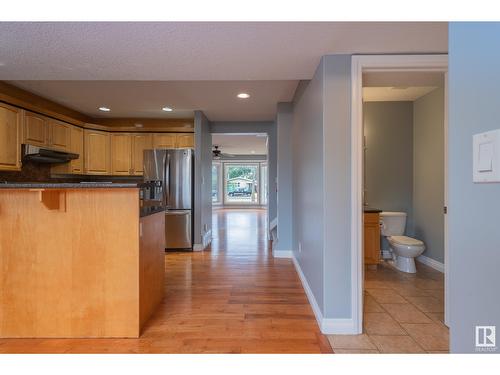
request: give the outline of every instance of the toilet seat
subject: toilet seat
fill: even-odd
[[[390,240],[391,240],[396,244],[398,244],[406,246],[421,246],[425,244],[421,241],[417,239],[411,237],[405,236],[390,236]]]

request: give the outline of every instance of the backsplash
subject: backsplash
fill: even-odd
[[[22,162],[22,167],[21,171],[0,171],[0,181],[17,182],[39,182],[56,181],[56,179],[52,179],[50,173],[50,165],[46,164],[39,164],[28,161]]]
[[[120,176],[98,175],[93,176],[91,175],[59,175],[51,176],[51,165],[49,164],[36,163],[29,161],[24,161],[22,165],[21,171],[0,171],[0,181],[15,182],[69,182],[92,181],[110,181],[133,182],[140,182],[143,180],[142,176]]]

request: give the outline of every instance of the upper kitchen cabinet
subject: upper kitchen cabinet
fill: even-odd
[[[71,130],[72,126],[68,124],[59,121],[53,120],[49,120],[48,125],[48,137],[49,143],[48,145],[52,148],[63,151],[69,151],[70,147]]]
[[[80,155],[78,159],[71,160],[70,162],[56,165],[52,167],[52,172],[58,174],[84,174],[84,133],[83,129],[75,126],[69,126],[69,146],[67,151]]]
[[[48,122],[46,117],[30,112],[26,112],[24,122],[24,143],[25,143],[37,146],[47,146],[49,142]]]
[[[159,133],[153,135],[153,146],[155,149],[158,148],[176,148],[177,138],[175,133]]]
[[[186,133],[184,134],[181,133],[177,134],[177,148],[194,148],[194,134],[192,133]]]
[[[153,148],[153,136],[150,134],[133,134],[132,137],[132,175],[143,175],[144,168],[143,163],[143,154],[144,150],[151,149]]]
[[[109,133],[100,131],[85,129],[84,132],[84,150],[85,154],[84,163],[84,170],[86,174],[106,175],[111,173],[111,138]]]
[[[194,148],[194,133],[158,133],[153,135],[153,147],[156,148]]]
[[[132,136],[129,134],[111,134],[111,169],[113,175],[128,175],[132,174]]]
[[[23,110],[6,104],[0,103],[0,170],[21,170],[21,132]]]

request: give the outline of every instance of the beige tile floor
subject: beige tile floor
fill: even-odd
[[[365,274],[364,311],[363,335],[331,335],[327,337],[335,353],[449,353],[449,336],[448,329],[444,324],[444,275],[427,266],[417,262],[417,274],[410,274],[399,272],[383,261],[376,269],[366,269]]]

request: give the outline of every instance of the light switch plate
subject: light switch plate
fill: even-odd
[[[487,183],[500,182],[500,129],[495,130],[473,135],[473,182],[478,183]]]

